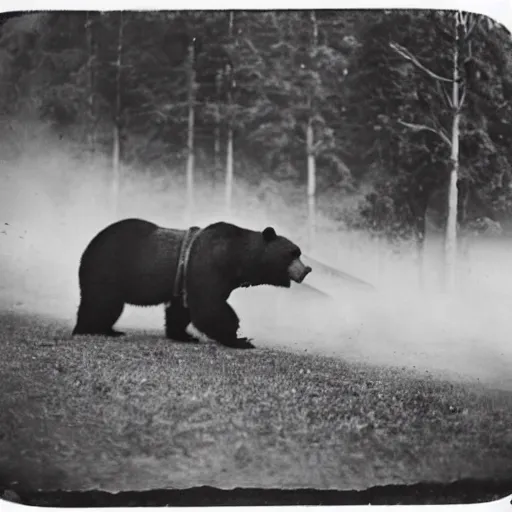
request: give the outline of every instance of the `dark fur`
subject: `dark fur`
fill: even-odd
[[[154,306],[165,303],[166,337],[180,341],[193,341],[185,330],[190,321],[204,334],[226,346],[251,349],[252,345],[246,338],[237,338],[239,319],[227,301],[232,291],[239,287],[263,285],[290,287],[290,280],[287,270],[292,260],[300,255],[300,249],[289,240],[276,234],[272,227],[260,233],[223,222],[212,224],[201,231],[192,245],[185,284],[188,292],[188,309],[172,297],[174,282],[177,270],[179,253],[185,231],[163,228],[144,220],[128,219],[113,224],[103,230],[90,242],[81,259],[79,274],[81,297],[74,334],[90,334],[114,336],[123,334],[112,329],[121,315],[125,304],[141,306]]]

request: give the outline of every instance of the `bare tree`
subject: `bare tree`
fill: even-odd
[[[218,69],[216,75],[216,96],[215,115],[214,142],[214,161],[216,173],[220,172],[221,162],[220,153],[221,149],[221,145],[220,112],[221,93],[223,74],[223,69]]]
[[[187,203],[186,210],[187,220],[190,221],[194,207],[194,127],[195,105],[195,38],[192,38],[189,45],[188,74],[188,127],[187,150],[186,186],[187,194]]]
[[[123,50],[123,41],[124,19],[122,10],[119,14],[118,36],[116,70],[116,78],[115,82],[116,86],[114,115],[113,132],[113,145],[112,162],[113,168],[112,191],[112,205],[114,213],[114,217],[118,216],[119,202],[120,174],[120,157],[121,149],[120,145],[121,103],[122,58]]]
[[[316,170],[315,147],[315,138],[313,122],[313,95],[310,95],[308,102],[311,112],[307,124],[307,132],[306,136],[308,169],[307,184],[308,212],[308,240],[309,250],[312,251],[314,247],[316,228]],[[310,17],[312,28],[312,41],[311,46],[312,62],[314,59],[314,53],[318,44],[318,26],[315,12],[311,10]]]
[[[90,151],[94,153],[95,143],[95,127],[94,104],[94,68],[95,54],[94,41],[92,31],[92,20],[91,11],[86,12],[85,28],[87,51],[87,67],[86,71],[87,75],[87,85],[88,93],[87,102],[89,110],[89,124],[87,134],[87,143]]]
[[[229,119],[228,124],[227,147],[226,174],[225,202],[226,210],[228,214],[231,212],[232,205],[233,185],[233,178],[234,174],[233,167],[233,128],[231,119]],[[232,91],[231,91],[233,84],[233,70],[231,64],[226,64],[226,77],[228,81],[228,90],[227,95],[228,109],[231,110],[232,104]],[[234,12],[230,10],[229,17],[229,32],[228,36],[230,41],[232,40],[233,34]]]
[[[448,183],[448,212],[445,235],[444,285],[447,291],[453,290],[455,282],[457,251],[457,230],[459,159],[460,125],[460,118],[467,90],[467,83],[465,87],[461,83],[463,61],[471,58],[471,43],[468,38],[472,31],[476,22],[471,14],[458,11],[447,15],[453,17],[453,24],[452,77],[450,78],[439,75],[421,63],[409,50],[395,43],[390,43],[391,48],[400,55],[414,64],[419,69],[435,80],[438,90],[452,111],[451,136],[447,134],[436,118],[429,119],[429,124],[420,124],[398,121],[403,125],[414,131],[429,131],[438,135],[447,145],[451,151],[450,155],[451,165]],[[445,83],[451,85],[451,96],[447,93],[444,87]]]

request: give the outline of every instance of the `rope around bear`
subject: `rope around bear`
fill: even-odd
[[[191,247],[198,235],[201,228],[194,226],[188,229],[185,234],[182,241],[179,254],[178,264],[174,286],[173,293],[173,298],[182,301],[183,307],[187,308],[188,306],[186,280],[187,272]]]

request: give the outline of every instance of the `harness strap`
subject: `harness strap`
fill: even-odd
[[[186,283],[186,279],[189,260],[191,247],[200,230],[200,227],[193,226],[187,230],[183,238],[180,248],[178,263],[173,293],[173,298],[176,299],[181,300],[183,307],[188,308]]]

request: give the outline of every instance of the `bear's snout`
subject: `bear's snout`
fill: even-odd
[[[308,266],[305,266],[303,262],[298,258],[292,262],[288,268],[288,272],[290,279],[298,283],[302,283],[305,278],[312,270],[312,268]]]

